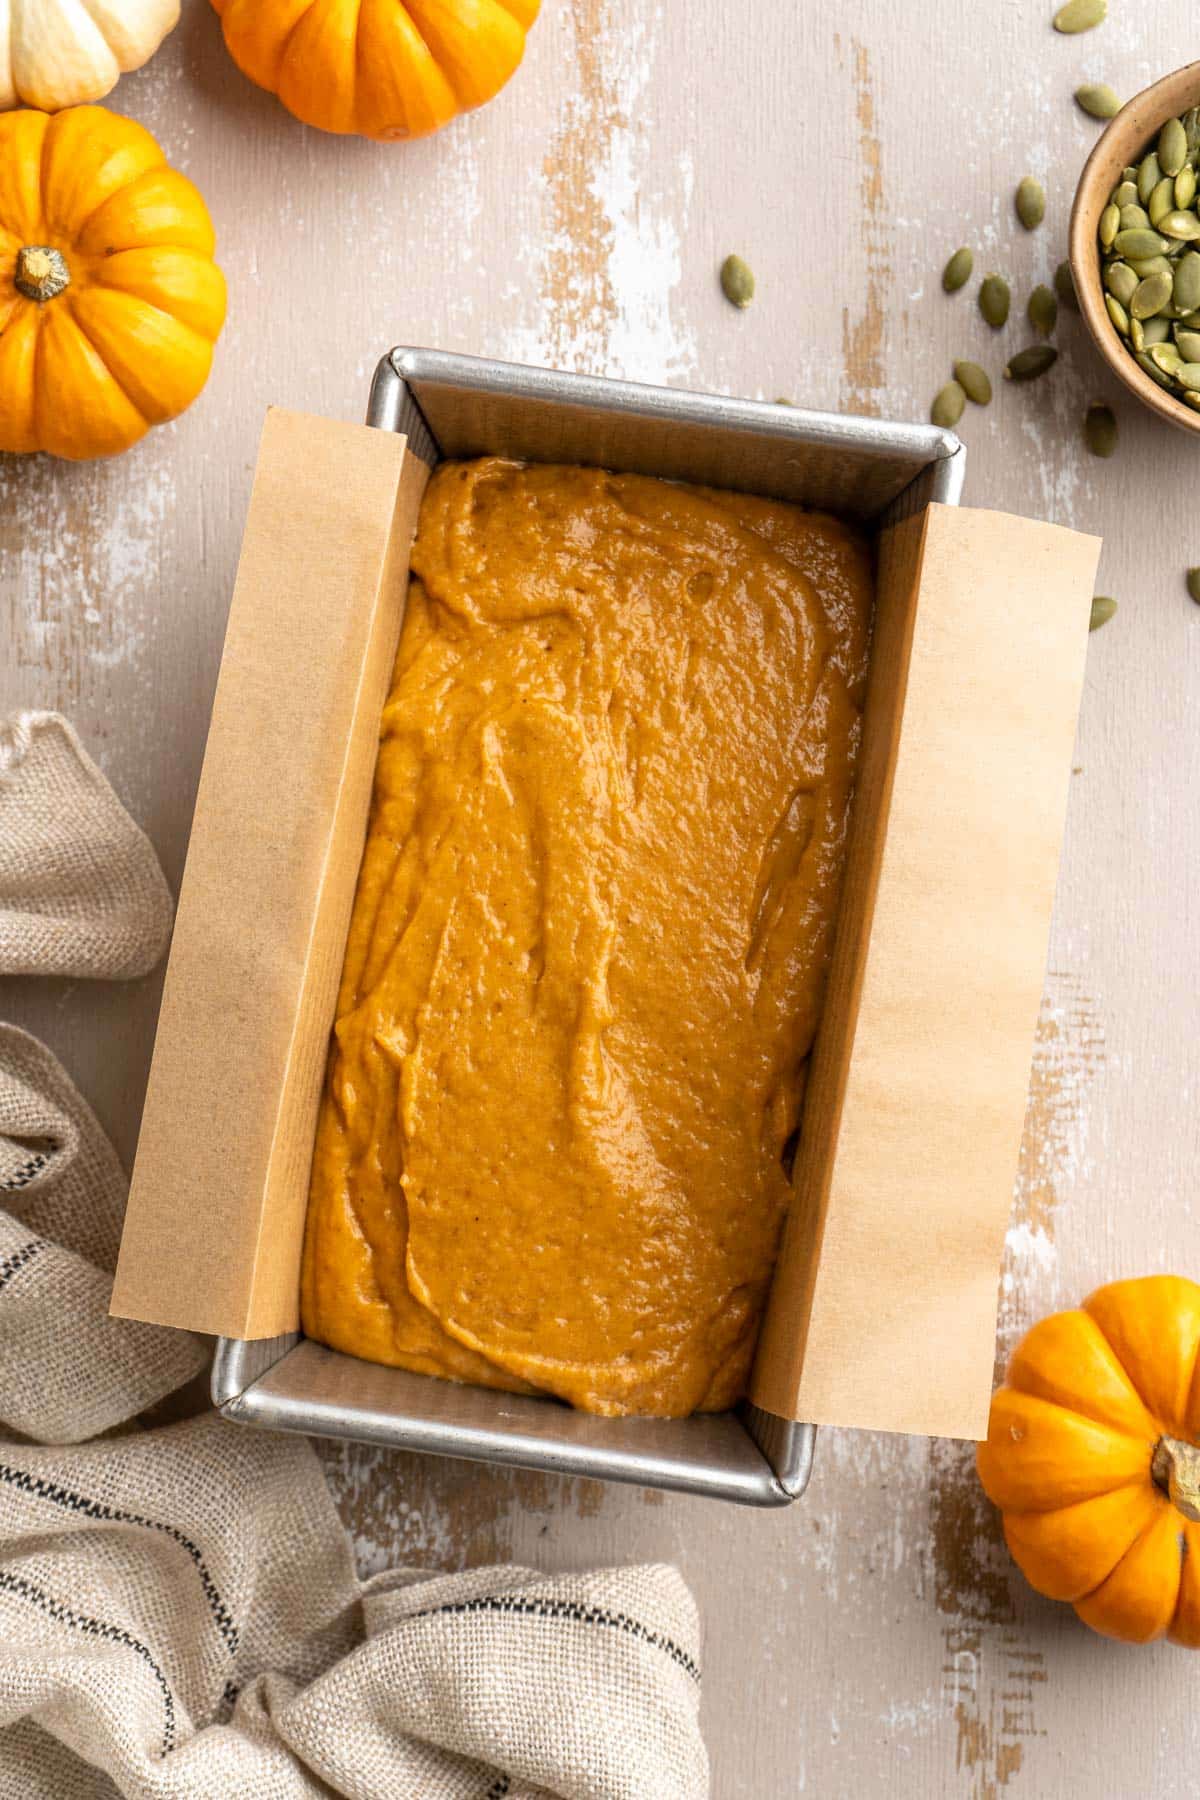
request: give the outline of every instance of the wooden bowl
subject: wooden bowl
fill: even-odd
[[[1082,316],[1100,353],[1112,371],[1151,411],[1174,426],[1194,434],[1200,433],[1200,415],[1158,385],[1142,370],[1109,319],[1104,302],[1097,231],[1100,215],[1125,166],[1137,164],[1154,143],[1165,121],[1200,103],[1200,62],[1195,62],[1159,80],[1129,101],[1107,126],[1093,148],[1080,178],[1072,209],[1069,234],[1069,260]]]

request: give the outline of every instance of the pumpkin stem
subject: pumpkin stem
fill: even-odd
[[[70,283],[70,271],[61,252],[52,247],[28,245],[21,248],[17,256],[14,277],[14,285],[23,295],[40,303],[53,299],[63,292]]]
[[[1152,1457],[1151,1474],[1156,1483],[1169,1497],[1178,1510],[1189,1520],[1200,1522],[1200,1448],[1164,1434],[1157,1444]]]

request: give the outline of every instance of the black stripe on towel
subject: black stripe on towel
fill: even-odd
[[[131,1524],[163,1533],[184,1549],[193,1562],[215,1623],[231,1654],[236,1656],[239,1645],[239,1629],[218,1591],[197,1545],[176,1526],[114,1507],[14,1467],[0,1464],[0,1480],[31,1496],[87,1517],[108,1522]]]
[[[506,1774],[500,1774],[491,1785],[482,1800],[504,1800],[511,1790],[511,1778]]]
[[[47,1246],[46,1240],[35,1238],[28,1241],[0,1262],[0,1290],[1,1292],[11,1279]]]
[[[0,1191],[15,1192],[29,1185],[47,1166],[50,1158],[46,1155],[37,1151],[26,1162],[0,1181]]]
[[[147,1646],[122,1627],[78,1613],[27,1578],[0,1569],[0,1589],[5,1589],[29,1601],[55,1622],[79,1631],[82,1635],[120,1644],[133,1650],[151,1670],[163,1696],[164,1716],[162,1751],[164,1756],[175,1747],[175,1706],[172,1691],[163,1671]]]
[[[574,1601],[518,1595],[488,1595],[467,1601],[451,1602],[408,1615],[413,1619],[487,1612],[503,1615],[543,1618],[598,1625],[622,1631],[662,1651],[696,1681],[700,1681],[700,1668],[696,1661],[675,1642],[628,1615]]]

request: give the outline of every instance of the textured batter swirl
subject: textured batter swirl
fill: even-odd
[[[313,1167],[301,1306],[308,1335],[368,1359],[498,1387],[545,1390],[593,1412],[673,1415],[728,1406],[744,1388],[789,1190],[786,1169],[829,958],[865,676],[872,584],[866,545],[837,520],[776,502],[587,469],[488,460],[440,466],[423,501],[405,624],[384,719],[369,832],[351,925]]]

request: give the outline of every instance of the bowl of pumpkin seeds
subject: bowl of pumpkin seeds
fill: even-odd
[[[1070,225],[1070,263],[1081,312],[1098,349],[1116,376],[1156,414],[1182,429],[1200,433],[1200,63],[1193,63],[1147,88],[1117,113],[1095,145],[1077,189]]]

